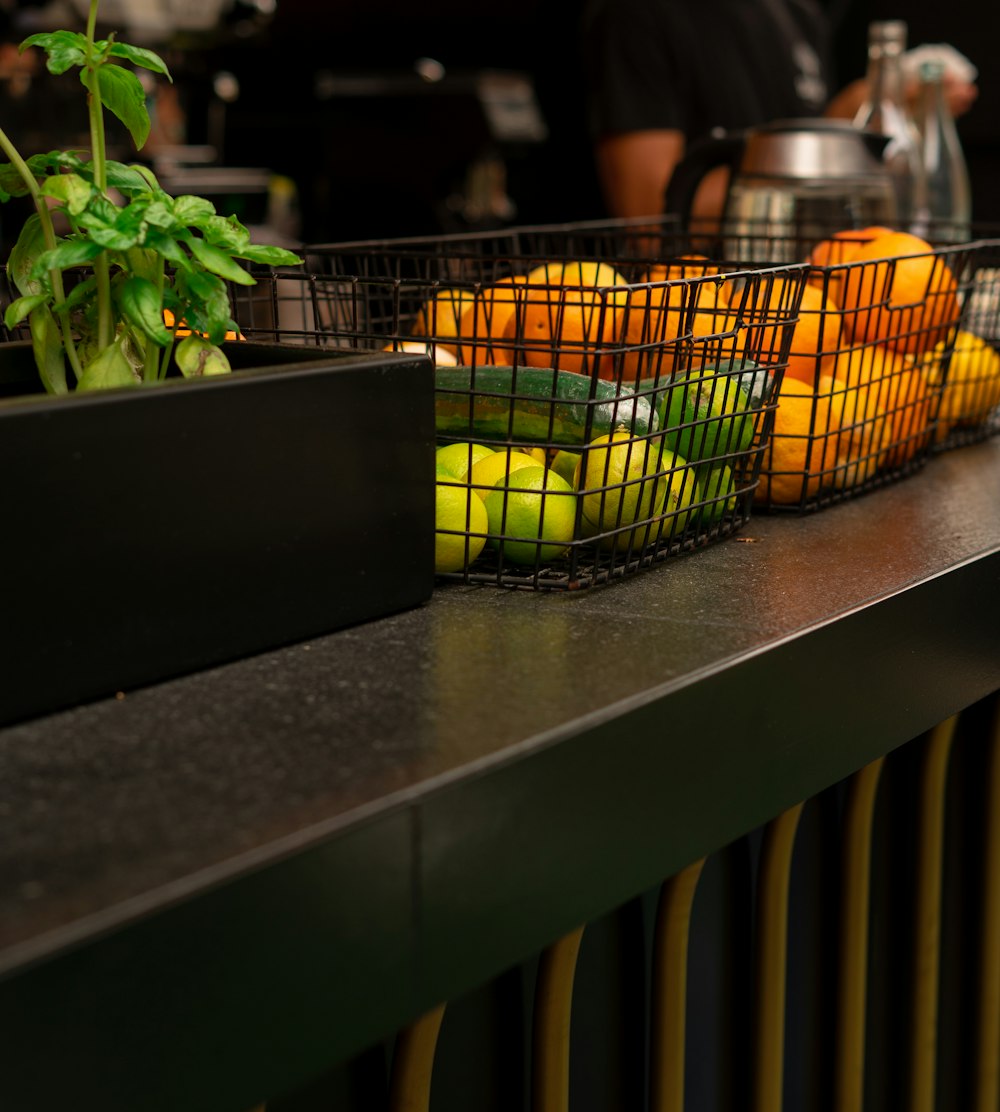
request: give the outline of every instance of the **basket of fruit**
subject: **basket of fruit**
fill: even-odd
[[[764,451],[753,505],[761,509],[793,511],[813,510],[903,478],[922,466],[934,450],[990,434],[1000,396],[1000,358],[988,338],[996,335],[996,313],[988,311],[995,284],[996,240],[937,246],[917,236],[883,227],[838,230],[821,239],[786,245],[785,256],[803,258],[810,269],[790,342],[771,439]],[[765,235],[755,250],[753,236],[742,235],[739,247],[750,257],[738,265],[751,265],[752,256],[773,257],[773,243]]]
[[[674,225],[631,227],[603,224],[514,229],[489,235],[308,248],[307,274],[276,277],[270,302],[262,302],[259,285],[248,292],[238,319],[246,334],[329,345],[428,352],[435,365],[437,530],[436,571],[445,579],[538,589],[579,589],[603,583],[733,534],[748,520],[807,269],[803,265],[722,271],[702,256],[674,254]]]

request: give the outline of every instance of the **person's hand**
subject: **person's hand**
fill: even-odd
[[[943,90],[946,103],[953,117],[958,117],[965,114],[973,105],[978,96],[978,86],[974,83],[950,75],[946,73],[943,82]]]

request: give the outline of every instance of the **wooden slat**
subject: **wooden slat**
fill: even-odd
[[[996,1112],[1000,1107],[1000,696],[995,703],[989,759],[984,824],[984,869],[980,952],[978,1021],[974,1112]]]
[[[583,931],[581,926],[547,948],[541,956],[536,986],[533,1025],[533,1051],[532,1074],[533,1112],[569,1112],[570,1027],[574,978]]]
[[[784,1030],[787,968],[787,938],[790,871],[796,833],[803,803],[791,807],[767,825],[761,852],[757,890],[758,908],[755,978],[755,1013],[752,1112],[781,1112],[783,1095]]]
[[[918,827],[917,889],[914,922],[914,987],[911,1026],[909,1112],[934,1112],[937,1069],[938,1002],[939,998],[942,870],[944,845],[945,803],[949,755],[958,718],[953,716],[930,731],[921,774]]]
[[[420,1017],[398,1035],[392,1062],[389,1107],[391,1112],[428,1112],[434,1059],[439,1033],[446,1006],[441,1004]]]
[[[654,937],[650,1072],[650,1112],[684,1112],[684,1070],[685,1062],[688,946],[692,905],[704,862],[702,858],[664,883],[659,898]]]
[[[840,923],[836,1049],[834,1081],[834,1112],[863,1112],[863,1098],[870,902],[871,845],[876,794],[885,758],[880,758],[860,770],[851,778],[845,812],[841,919]]]

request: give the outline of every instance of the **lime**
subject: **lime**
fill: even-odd
[[[566,450],[559,450],[555,455],[552,462],[552,469],[572,486],[576,484],[576,471],[580,461],[580,453]]]
[[[481,500],[473,496],[468,487],[452,479],[436,483],[435,556],[435,571],[439,573],[460,571],[478,557],[484,547],[488,528],[488,516]]]
[[[508,478],[501,478],[494,489],[487,493],[484,502],[490,534],[500,534],[498,538],[491,537],[489,543],[500,550],[502,558],[519,565],[533,565],[537,562],[552,560],[564,555],[574,536],[576,511],[576,496],[569,484],[554,471],[536,465],[520,469]]]
[[[736,511],[738,502],[735,492],[735,483],[731,468],[723,464],[717,466],[703,465],[697,469],[696,475],[701,493],[701,499],[707,503],[702,509],[702,522],[706,525],[714,524],[722,518],[725,513],[732,513]]]
[[[693,462],[733,453],[749,451],[754,435],[754,423],[748,396],[734,378],[707,370],[700,370],[674,378],[658,403],[658,413],[668,446],[686,460]]]
[[[436,453],[436,465],[439,470],[443,470],[460,480],[466,480],[471,466],[481,459],[494,453],[494,449],[478,444],[463,441],[459,441],[439,447]]]
[[[661,459],[660,466],[666,473],[664,480],[666,489],[662,513],[666,515],[663,525],[663,535],[678,538],[687,526],[690,514],[689,507],[701,501],[703,497],[694,471],[679,454],[665,450]]]
[[[469,482],[480,498],[484,499],[500,479],[514,471],[523,468],[540,466],[537,460],[525,452],[506,448],[502,448],[474,463],[469,474]]]
[[[660,514],[665,493],[665,482],[657,475],[662,441],[658,438],[653,439],[633,438],[623,429],[591,442],[578,464],[576,486],[583,494],[583,516],[601,531],[646,520]]]

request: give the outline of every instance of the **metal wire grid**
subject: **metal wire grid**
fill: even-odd
[[[720,274],[696,260],[679,259],[668,268],[638,249],[614,258],[581,254],[586,242],[575,233],[569,254],[558,254],[558,233],[547,229],[537,242],[523,228],[512,235],[464,239],[445,253],[423,241],[359,259],[352,249],[325,248],[326,273],[282,274],[240,293],[236,316],[247,337],[369,349],[421,345],[437,362],[438,445],[476,443],[504,453],[533,454],[539,467],[555,471],[583,493],[519,483],[513,470],[498,496],[491,490],[497,472],[480,481],[470,454],[468,483],[439,475],[439,487],[471,490],[490,510],[488,527],[470,504],[462,521],[439,529],[438,538],[462,549],[458,567],[441,571],[443,578],[513,587],[576,589],[593,586],[729,535],[746,522],[775,405],[789,329],[803,288],[803,267]],[[499,242],[521,249],[515,254],[488,253]]]

